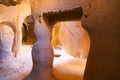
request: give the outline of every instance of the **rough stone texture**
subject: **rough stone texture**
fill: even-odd
[[[33,66],[31,73],[29,74],[27,78],[23,79],[26,80],[54,80],[53,71],[53,56],[54,58],[53,53],[53,51],[51,46],[50,43],[51,34],[49,28],[47,27],[49,27],[46,23],[43,17],[42,15],[42,17],[38,17],[34,19],[35,21],[35,29],[34,29],[37,40],[34,45],[32,50],[32,54]]]
[[[7,7],[9,6],[5,6],[1,4],[0,5],[0,22],[10,22],[16,26],[16,31],[15,36],[16,34],[15,44],[14,53],[15,55],[19,53],[20,52],[20,48],[22,35],[22,29],[21,31],[22,27],[21,29],[24,20],[26,16],[30,15],[31,12],[29,3],[24,1],[20,4],[15,6],[11,6]]]
[[[6,25],[2,23],[1,25],[0,23],[0,79],[3,80],[21,80],[23,78],[22,75],[16,74],[21,72],[20,71],[18,68],[18,65],[16,64],[14,59],[12,55],[12,47],[14,39],[14,31],[11,27],[11,26]],[[15,77],[10,77],[13,76]]]
[[[81,0],[81,6],[83,10],[83,14],[84,14],[82,19],[82,23],[84,27],[85,27],[88,32],[90,36],[91,42],[90,52],[89,54],[87,63],[84,78],[84,80],[119,80],[120,78],[119,73],[120,75],[120,5],[120,1],[116,0]]]
[[[63,48],[66,52],[67,53],[77,58],[85,58],[85,60],[88,56],[90,45],[90,39],[88,34],[84,28],[82,27],[81,22],[82,21],[72,21],[70,22],[61,22],[60,33],[59,32],[60,36],[60,40],[63,47]]]
[[[12,23],[8,22],[4,22],[0,23],[0,24],[4,26],[5,25],[10,27],[14,32],[14,38],[12,46],[12,53],[14,53],[14,50],[16,46],[15,44],[16,34],[15,35],[16,31],[16,28]],[[14,54],[11,55],[14,56]],[[5,43],[4,42],[4,44],[5,44]],[[9,43],[8,42],[8,44],[9,44]],[[10,48],[11,48],[11,47],[10,46]]]
[[[34,7],[32,7],[33,13],[34,15],[34,13],[37,14],[41,14],[39,12],[43,13],[52,12],[57,12],[66,10],[70,10],[71,9],[80,7],[80,0],[39,0],[33,1],[35,0],[30,0],[32,6],[36,6]]]
[[[0,50],[1,54],[3,50],[5,52],[12,52],[12,46],[14,38],[14,34],[13,29],[8,27],[8,26],[4,24],[0,24],[0,28],[1,32],[0,30],[1,34],[0,33],[1,39],[0,37],[1,41],[1,45],[0,46],[1,46],[0,48],[1,52]],[[11,29],[12,29],[12,30],[11,31]],[[7,44],[6,45],[6,43],[7,43]]]

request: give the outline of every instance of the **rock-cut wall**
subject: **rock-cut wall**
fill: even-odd
[[[90,36],[91,42],[90,52],[89,54],[87,63],[84,78],[84,80],[119,80],[120,78],[119,74],[120,72],[120,52],[120,16],[120,1],[116,0],[81,0],[81,6],[83,10],[83,14],[84,14],[82,18],[82,23],[84,27],[88,32]]]

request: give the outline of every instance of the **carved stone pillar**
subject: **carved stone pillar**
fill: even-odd
[[[34,18],[35,26],[34,30],[37,40],[34,45],[32,50],[32,54],[33,66],[32,70],[29,76],[25,79],[23,80],[53,80],[53,71],[52,73],[53,69],[53,52],[50,42],[51,34],[47,24],[46,23],[43,17],[37,16],[35,17]]]

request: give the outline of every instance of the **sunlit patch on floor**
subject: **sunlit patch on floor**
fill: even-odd
[[[53,65],[54,69],[53,72],[54,70],[54,74],[57,79],[58,80],[82,80],[83,76],[86,63],[86,59],[83,59],[75,58],[65,53],[62,49],[63,48],[56,48],[55,50],[54,48],[54,53],[55,53]],[[16,59],[20,66],[19,67],[23,72],[25,75],[25,76],[29,74],[32,68],[32,59],[31,55],[32,45],[23,45],[22,48],[21,52],[17,57]]]

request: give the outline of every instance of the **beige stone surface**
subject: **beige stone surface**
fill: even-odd
[[[59,57],[54,57],[53,68],[54,68],[53,72],[54,70],[54,74],[56,78],[55,80],[83,80],[83,76],[85,68],[86,63],[86,59],[83,59],[75,58],[71,56],[66,53],[61,49],[54,49],[54,53],[57,54],[62,55]],[[19,63],[19,69],[22,70],[23,73],[19,73],[22,74],[24,74],[24,77],[29,74],[32,68],[32,63],[31,54],[32,44],[31,46],[29,45],[23,45],[22,48],[22,53],[18,55],[17,59],[16,57],[17,63]]]
[[[83,76],[85,68],[86,63],[86,59],[83,59],[75,58],[69,55],[62,50],[60,49],[54,49],[54,53],[57,54],[55,53],[62,55],[59,57],[54,57],[53,68],[54,68],[53,72],[54,70],[54,74],[56,78],[56,80],[83,80]],[[19,55],[14,59],[15,60],[11,62],[11,60],[9,60],[10,65],[9,63],[8,65],[5,61],[4,65],[3,62],[1,66],[0,64],[0,67],[3,67],[0,69],[0,73],[3,73],[1,74],[0,75],[0,79],[5,80],[21,80],[29,74],[32,69],[32,59],[31,55],[32,45],[23,45],[21,49],[22,51],[22,53],[21,54],[17,54]]]
[[[59,32],[60,30],[61,23],[56,23],[53,28],[52,31],[52,36],[51,43],[53,48],[54,48],[61,44],[60,39],[59,33],[61,32]]]
[[[89,51],[90,45],[90,39],[88,34],[86,30],[82,27],[81,22],[82,21],[67,21],[65,22],[61,22],[60,33],[59,32],[60,36],[60,40],[63,47],[63,48],[66,52],[67,53],[75,57],[80,58],[84,58],[84,59],[86,58],[87,59]]]
[[[79,8],[80,6],[80,0],[73,0],[75,1],[71,0],[39,0],[33,1],[35,0],[30,0],[31,4],[31,6],[33,6],[35,7],[32,7],[33,15],[34,13],[39,14],[39,12],[43,13],[52,12],[57,12],[66,10],[70,10],[75,8]]]
[[[22,3],[15,6],[7,6],[0,4],[0,23],[3,22],[11,22],[14,26],[15,24],[16,30],[15,36],[16,35],[15,44],[16,48],[15,46],[14,53],[16,54],[20,52],[20,48],[22,35],[22,30],[21,29],[23,22],[25,18],[26,17],[31,14],[31,12],[30,5],[28,1],[23,1]]]
[[[19,69],[19,67],[14,58],[12,52],[12,48],[13,42],[15,35],[14,37],[15,33],[14,35],[14,30],[9,26],[4,24],[0,24],[0,79],[3,80],[17,80],[15,79],[20,80],[23,78],[23,74],[19,74],[22,73]]]
[[[56,48],[54,47],[59,47],[59,45],[62,45],[62,47],[68,54],[78,58],[87,58],[88,56],[90,45],[90,38],[88,32],[82,27],[81,22],[82,21],[67,21],[63,22],[60,22],[56,24],[55,25],[52,32],[52,38],[51,42],[53,47]]]

